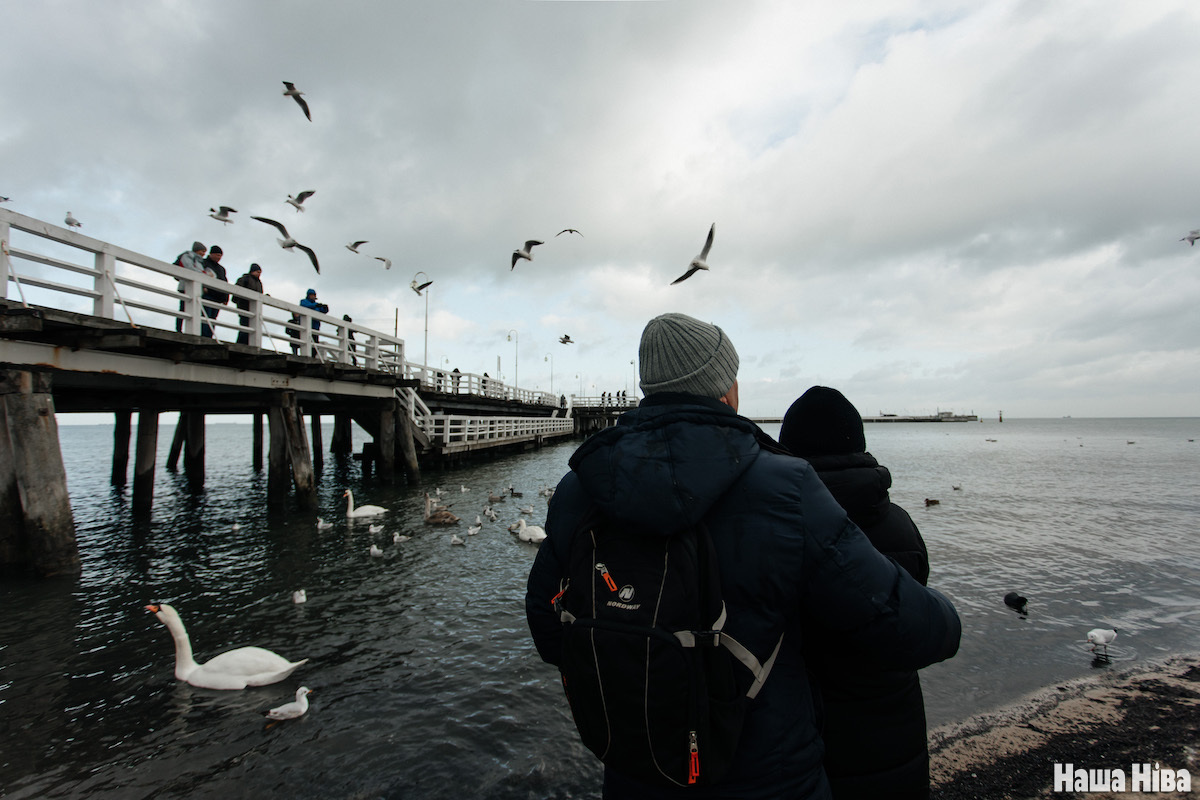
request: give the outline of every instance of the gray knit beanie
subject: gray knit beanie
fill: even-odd
[[[645,396],[661,392],[679,392],[717,399],[727,394],[737,377],[739,358],[730,340],[719,327],[680,313],[668,313],[652,319],[645,328],[639,345],[640,386]]]

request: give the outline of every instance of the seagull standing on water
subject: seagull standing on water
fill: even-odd
[[[543,244],[543,240],[527,240],[524,244],[523,248],[513,251],[510,270],[515,269],[515,265],[519,259],[532,260],[532,247]]]
[[[236,209],[225,206],[221,206],[217,209],[210,208],[210,212],[209,216],[221,222],[226,224],[234,221],[229,218],[229,213],[236,213]]]
[[[292,97],[301,108],[310,123],[312,119],[309,107],[307,103],[302,96],[304,93],[296,89],[292,82],[283,81],[285,88],[283,95]]]
[[[294,197],[292,195],[288,195],[286,202],[293,206],[298,212],[303,212],[305,209],[302,204],[310,197],[315,194],[315,190],[304,190]]]
[[[1089,651],[1094,652],[1097,646],[1101,646],[1104,650],[1103,657],[1108,659],[1107,649],[1107,645],[1114,641],[1118,633],[1118,629],[1106,629],[1096,628],[1088,632],[1087,636],[1087,640],[1092,646]]]
[[[709,266],[706,262],[709,252],[713,242],[715,231],[715,221],[710,228],[706,241],[699,255],[693,258],[686,272],[677,279],[673,281],[671,285],[677,284],[687,279],[699,270],[709,270]]]
[[[73,217],[72,213],[68,210],[64,221],[67,226],[72,227],[82,227],[82,223]]]
[[[257,216],[251,216],[251,219],[259,221],[270,225],[274,227],[281,233],[284,238],[277,240],[282,248],[290,250],[293,248],[298,248],[307,254],[314,268],[319,275],[320,271],[319,264],[316,253],[309,248],[297,242],[288,232],[285,226],[278,222],[270,219]]]

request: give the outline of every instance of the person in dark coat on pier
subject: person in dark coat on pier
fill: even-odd
[[[804,624],[816,620],[829,631],[824,643],[864,669],[913,669],[951,657],[957,650],[962,627],[949,599],[924,586],[879,553],[852,523],[807,463],[786,453],[751,421],[738,415],[737,353],[721,328],[681,314],[667,314],[650,320],[639,346],[642,403],[587,440],[569,459],[570,470],[552,495],[545,524],[546,534],[526,584],[526,618],[541,659],[557,666],[562,658],[563,624],[549,601],[560,591],[575,530],[593,505],[632,535],[663,537],[702,521],[712,535],[728,617],[725,630],[763,662],[778,648],[772,671],[755,698],[750,700],[731,768],[719,784],[658,790],[606,767],[603,791],[604,798],[831,798],[824,772],[819,717],[805,664],[812,647]]]
[[[208,256],[203,263],[205,272],[222,281],[227,281],[227,271],[220,263],[223,256],[223,250],[219,245],[215,245],[210,248]],[[203,298],[208,301],[227,305],[230,297],[228,293],[209,287],[205,287],[202,293]],[[204,312],[209,319],[215,319],[220,310],[205,305]],[[215,338],[214,328],[206,324],[202,326],[202,335],[211,338]]]
[[[258,263],[252,263],[248,271],[236,280],[235,285],[259,293],[263,293],[263,285],[261,280],[262,268]],[[234,303],[240,310],[247,311],[250,306],[250,301],[239,297],[234,297]],[[236,343],[243,344],[249,344],[249,333],[245,331],[239,331]],[[248,327],[253,320],[248,316],[239,316],[239,324],[244,327]]]
[[[861,660],[847,655],[835,646],[840,634],[814,619],[808,630],[808,666],[824,707],[825,768],[835,800],[923,800],[929,796],[929,759],[923,697],[917,672],[908,668],[876,673],[864,669]],[[795,401],[786,413],[780,431],[780,444],[809,463],[833,496],[879,552],[887,556],[923,585],[929,580],[929,563],[925,542],[906,510],[890,501],[891,472],[867,452],[862,417],[855,408],[838,390],[815,385]]]

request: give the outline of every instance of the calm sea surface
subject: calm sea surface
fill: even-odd
[[[424,488],[445,487],[467,546],[450,546],[450,530],[423,525],[419,490],[363,478],[356,462],[326,459],[320,479],[320,514],[335,526],[318,532],[313,514],[265,512],[266,475],[252,471],[249,425],[209,425],[206,490],[192,495],[183,476],[162,470],[171,436],[163,430],[153,517],[137,524],[129,512],[130,491],[109,486],[112,432],[108,426],[62,426],[60,432],[84,568],[80,579],[0,584],[0,795],[13,798],[333,797],[342,798],[557,798],[598,796],[599,768],[577,739],[554,669],[537,659],[522,616],[524,583],[536,551],[505,530],[529,503],[540,525],[547,503],[536,491],[558,483],[577,440],[448,472],[428,472]],[[1200,419],[1012,420],[1004,422],[868,425],[868,448],[894,473],[893,499],[910,510],[929,546],[933,584],[953,599],[964,620],[960,655],[922,672],[931,727],[1007,703],[1032,690],[1097,670],[1083,640],[1090,627],[1117,626],[1121,632],[1110,652],[1116,665],[1200,650],[1200,447]],[[279,685],[232,692],[200,690],[174,680],[171,636],[143,606],[154,599],[179,609],[200,661],[231,647],[255,644],[308,663]],[[309,714],[266,730],[261,713],[290,699],[300,684],[313,688]],[[342,491],[349,487],[359,502],[389,507],[380,534],[345,519]],[[497,505],[501,517],[476,536],[465,536],[488,493],[511,485],[525,495]],[[1029,597],[1029,616],[1022,619],[1000,600],[1013,589]],[[307,604],[291,603],[296,588],[307,589]],[[382,559],[367,554],[372,542],[385,550]],[[396,531],[413,537],[396,546]]]

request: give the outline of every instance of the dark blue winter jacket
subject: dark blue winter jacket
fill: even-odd
[[[749,707],[734,765],[720,786],[661,792],[636,783],[609,769],[605,773],[605,797],[829,798],[818,722],[803,656],[805,641],[801,623],[807,612],[841,635],[842,653],[879,669],[916,669],[950,657],[957,651],[961,627],[954,607],[944,596],[920,584],[879,553],[839,507],[807,462],[784,454],[751,422],[717,401],[686,395],[658,394],[622,416],[616,426],[597,433],[577,450],[550,503],[544,541],[529,576],[526,600],[527,618],[539,655],[552,665],[560,661],[561,625],[549,602],[558,589],[576,522],[593,502],[607,515],[651,536],[669,534],[703,518],[712,535],[722,572],[722,588],[729,615],[726,630],[765,662],[783,634],[782,646],[769,678]]]

